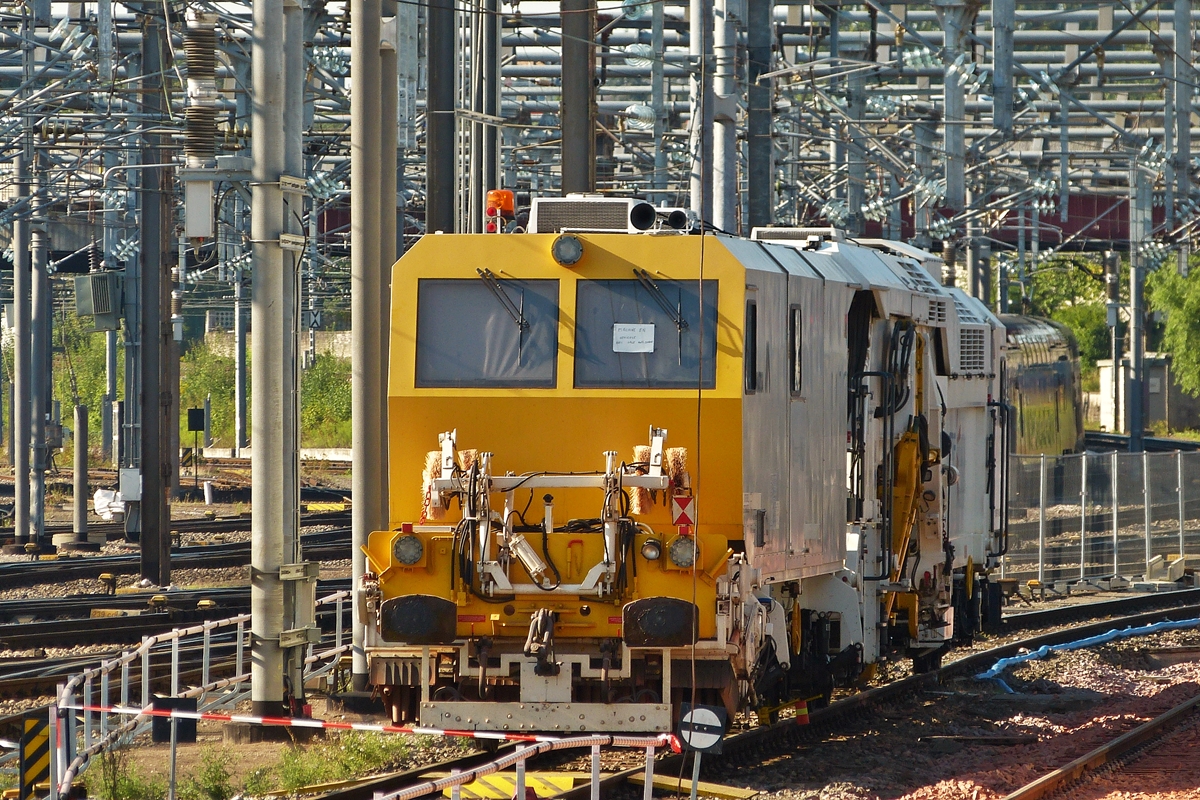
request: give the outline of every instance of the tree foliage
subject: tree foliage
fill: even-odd
[[[1161,346],[1173,356],[1172,366],[1176,381],[1181,388],[1193,395],[1200,395],[1200,268],[1193,268],[1187,277],[1180,276],[1169,264],[1150,274],[1147,283],[1150,304],[1153,309],[1166,312]]]
[[[1047,259],[1032,275],[1029,313],[1054,319],[1071,329],[1079,344],[1082,366],[1086,373],[1096,370],[1096,360],[1109,357],[1109,332],[1107,326],[1107,306],[1103,267],[1101,263],[1082,254],[1064,254]]]
[[[189,447],[194,437],[187,429],[187,408],[203,407],[206,395],[211,397],[211,414],[210,431],[216,447],[233,447],[236,419],[235,382],[235,362],[233,357],[220,352],[205,338],[194,342],[183,355],[180,366],[180,440],[184,447]],[[247,374],[247,394],[249,395],[250,380]]]
[[[351,410],[350,361],[326,353],[317,356],[312,366],[301,373],[301,445],[311,447],[349,447],[351,442]],[[181,365],[181,440],[187,447],[193,439],[186,429],[186,408],[202,407],[206,395],[210,395],[212,412],[211,431],[217,447],[233,446],[236,420],[235,371],[234,357],[223,353],[206,340],[199,340],[190,347],[183,357]],[[250,381],[248,364],[247,387],[247,416],[250,411]]]
[[[309,369],[304,371],[301,381],[301,413],[302,443],[307,446],[318,447],[348,447],[351,442],[351,372],[349,360],[336,357],[327,353],[318,355]]]

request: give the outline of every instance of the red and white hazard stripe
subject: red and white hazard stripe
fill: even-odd
[[[349,730],[411,735],[422,735],[532,743],[552,743],[562,741],[564,737],[533,734],[444,729],[359,722],[346,722],[305,718],[229,714],[225,713],[146,708],[127,706],[104,706],[80,704],[59,706],[63,711],[86,711],[98,713],[240,723],[258,725],[333,730]],[[610,746],[639,748],[669,746],[678,752],[681,746],[674,734],[661,734],[651,737],[641,737],[603,734],[611,739]]]

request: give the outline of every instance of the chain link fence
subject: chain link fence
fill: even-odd
[[[1009,550],[1002,564],[1002,576],[1023,582],[1035,579],[1043,582],[1107,579],[1114,575],[1129,579],[1166,580],[1178,578],[1183,565],[1200,563],[1200,452],[1166,452],[1162,453],[1091,453],[1056,456],[1012,456],[1010,461]]]

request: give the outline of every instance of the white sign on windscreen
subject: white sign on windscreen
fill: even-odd
[[[655,337],[654,324],[632,324],[614,323],[613,328],[613,353],[653,353]]]

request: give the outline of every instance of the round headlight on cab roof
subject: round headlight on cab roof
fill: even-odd
[[[583,256],[583,243],[578,237],[572,234],[561,234],[552,242],[551,253],[555,261],[562,266],[574,266]]]

